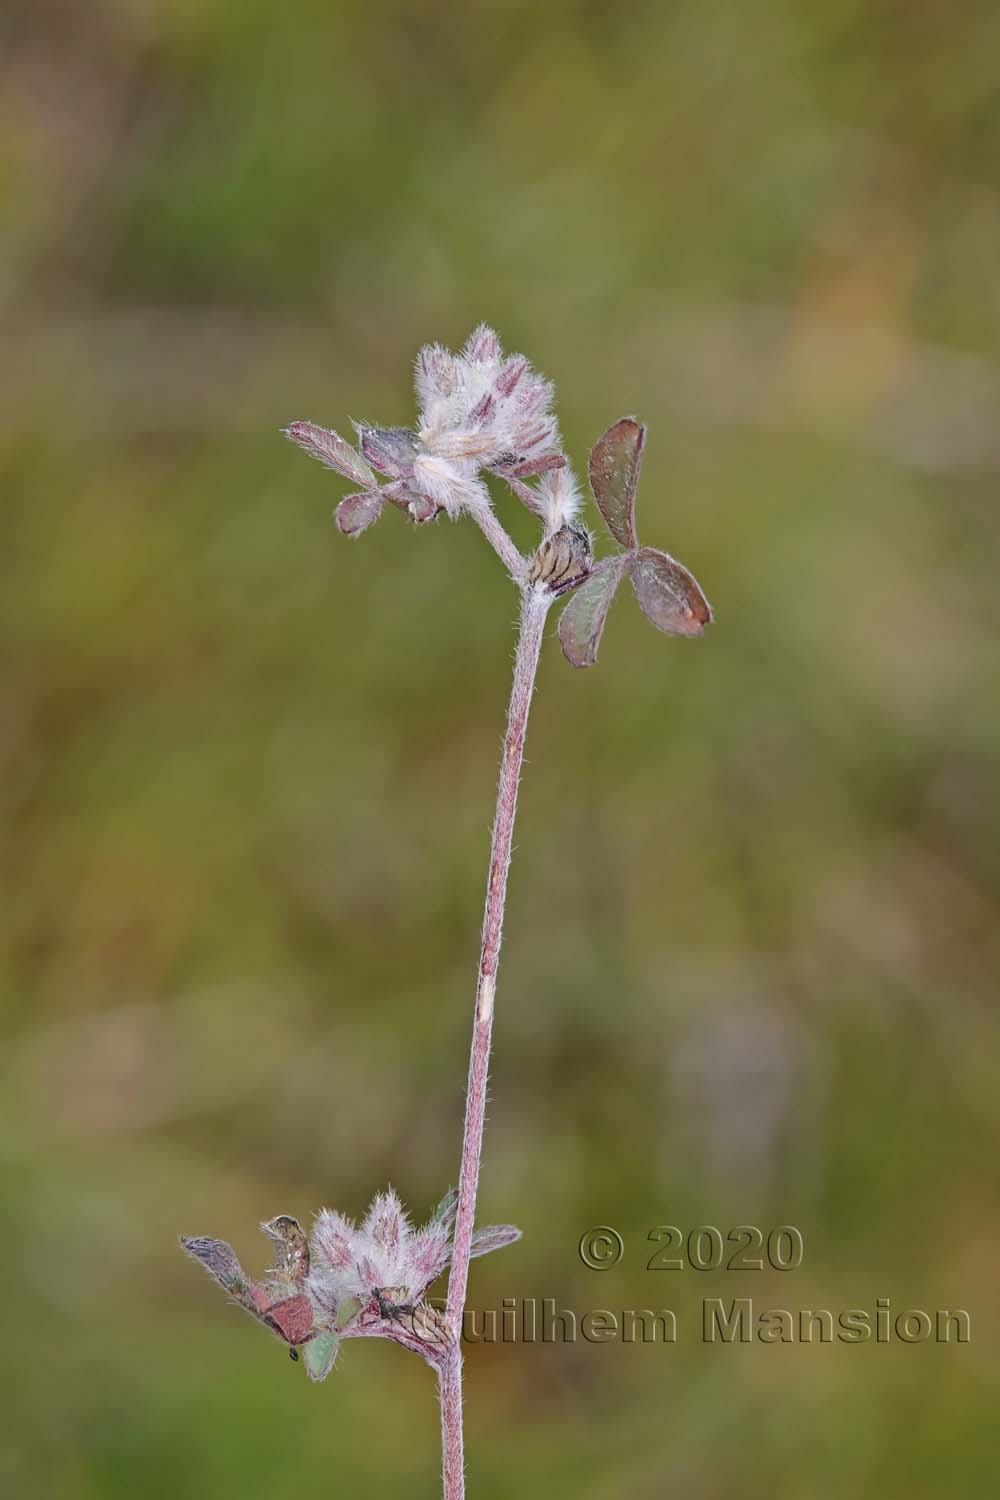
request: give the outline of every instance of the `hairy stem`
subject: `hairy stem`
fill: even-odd
[[[460,1339],[465,1305],[483,1139],[495,992],[518,791],[526,731],[546,616],[553,598],[545,586],[524,589],[506,733],[503,747],[488,875],[481,952],[477,983],[453,1251],[445,1317],[454,1341],[454,1349],[440,1370],[444,1450],[445,1500],[461,1500],[465,1490],[462,1463],[462,1392]]]
[[[461,1500],[464,1495],[464,1451],[463,1428],[462,1358],[460,1346],[456,1341],[442,1357],[438,1367],[439,1391],[441,1415],[444,1500]]]

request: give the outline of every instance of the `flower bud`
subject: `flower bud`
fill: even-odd
[[[532,560],[528,574],[529,583],[545,583],[552,594],[559,595],[581,582],[590,572],[592,554],[589,534],[582,526],[566,525],[544,540]]]

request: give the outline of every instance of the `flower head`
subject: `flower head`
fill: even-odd
[[[443,511],[454,517],[470,511],[519,586],[544,587],[549,596],[572,594],[558,624],[560,641],[566,658],[577,668],[594,664],[612,600],[624,576],[630,576],[642,612],[664,634],[698,637],[713,617],[710,606],[692,573],[663,550],[639,545],[634,517],[647,429],[632,416],[613,423],[593,447],[587,464],[591,491],[619,552],[595,562],[589,532],[577,522],[581,492],[565,456],[553,410],[554,388],[519,354],[505,356],[496,333],[481,323],[458,354],[436,343],[425,346],[417,357],[415,375],[419,412],[417,429],[358,426],[360,453],[334,433],[305,422],[292,423],[286,434],[315,457],[365,488],[341,501],[336,513],[338,527],[347,535],[360,535],[380,514],[386,499],[406,511],[416,523],[432,520]],[[482,475],[500,476],[541,524],[544,533],[534,554],[524,559],[489,510],[491,500]],[[390,481],[380,485],[376,473]]]
[[[481,323],[457,354],[435,343],[423,347],[416,360],[415,381],[419,409],[416,430],[356,423],[360,453],[336,434],[306,422],[293,422],[284,433],[318,460],[366,488],[342,502],[337,511],[337,523],[346,534],[357,535],[378,517],[385,499],[407,511],[415,522],[429,521],[443,511],[453,517],[490,507],[490,496],[481,474],[491,471],[508,480],[525,502],[554,530],[571,519],[578,503],[572,476],[554,479],[565,467],[559,430],[553,411],[554,389],[521,354],[504,356],[497,334]],[[550,476],[536,493],[520,481],[536,475]],[[390,481],[380,486],[375,473]]]
[[[337,1212],[324,1209],[317,1216],[310,1242],[296,1220],[284,1214],[260,1226],[276,1247],[275,1264],[257,1283],[246,1274],[231,1247],[222,1240],[181,1237],[182,1248],[206,1269],[235,1302],[289,1346],[294,1358],[301,1349],[311,1379],[323,1380],[335,1361],[341,1339],[352,1337],[386,1336],[435,1362],[449,1335],[439,1314],[424,1302],[425,1293],[451,1260],[455,1196],[449,1192],[425,1226],[413,1228],[394,1190],[377,1194],[360,1226]],[[518,1240],[521,1231],[505,1224],[474,1232],[472,1255],[482,1255]]]
[[[535,372],[523,355],[504,356],[496,333],[481,323],[458,355],[438,345],[426,345],[416,358],[415,386],[420,407],[416,477],[434,487],[448,511],[470,506],[469,485],[481,469],[525,469],[561,455],[561,439],[553,411],[554,387]]]
[[[417,1304],[451,1260],[455,1194],[446,1195],[427,1224],[419,1228],[412,1226],[396,1193],[391,1189],[376,1196],[360,1226],[337,1212],[325,1209],[318,1214],[312,1234],[312,1263],[307,1287],[316,1304],[333,1314],[353,1298],[363,1304],[378,1300],[376,1293],[392,1290],[391,1301],[398,1304]],[[481,1255],[515,1241],[521,1233],[512,1226],[496,1226],[478,1231],[473,1238],[473,1255]]]

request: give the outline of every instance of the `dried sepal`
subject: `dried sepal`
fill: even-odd
[[[471,1257],[479,1257],[510,1245],[522,1237],[522,1231],[512,1225],[496,1225],[475,1230],[472,1235],[470,1253]]]
[[[274,1277],[286,1279],[297,1288],[301,1288],[308,1274],[310,1266],[310,1255],[307,1236],[296,1219],[288,1215],[281,1215],[261,1223],[260,1227],[275,1245],[275,1263],[271,1273]]]
[[[597,504],[612,536],[624,547],[631,550],[637,546],[634,512],[636,494],[645,440],[645,428],[633,418],[626,417],[612,424],[592,448],[588,468],[590,484]]]
[[[375,485],[375,476],[368,462],[345,440],[335,432],[306,421],[295,421],[282,430],[285,436],[326,466],[333,469],[354,483],[364,486]]]
[[[351,494],[344,498],[336,508],[334,515],[335,523],[339,531],[346,536],[359,536],[379,518],[384,504],[383,494],[378,488]]]
[[[363,453],[372,466],[380,473],[391,479],[402,479],[412,476],[418,448],[417,437],[411,430],[402,427],[378,428],[359,425],[357,429]]]
[[[700,635],[712,618],[711,609],[698,583],[690,572],[669,555],[657,549],[643,547],[630,558],[630,569],[637,600],[646,617],[660,630],[669,634],[690,637]]]
[[[573,593],[559,620],[558,633],[561,647],[566,658],[575,668],[586,668],[595,663],[601,638],[611,603],[628,561],[627,557],[615,557],[597,565],[587,580]]]

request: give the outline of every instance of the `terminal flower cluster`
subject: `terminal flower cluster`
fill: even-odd
[[[419,415],[415,429],[356,423],[357,450],[334,432],[305,421],[294,422],[283,432],[304,450],[364,488],[342,501],[335,516],[340,531],[358,536],[379,517],[386,499],[408,513],[413,522],[426,523],[444,512],[452,517],[489,510],[492,500],[482,477],[487,472],[508,480],[552,532],[571,520],[579,506],[578,488],[568,466],[553,408],[554,389],[521,354],[504,356],[497,334],[480,324],[458,354],[434,343],[420,350],[414,370]],[[527,487],[523,480],[540,476],[538,488]]]
[[[520,354],[505,356],[496,333],[482,323],[457,354],[436,343],[425,346],[416,358],[415,379],[419,411],[415,429],[356,424],[357,448],[333,431],[299,420],[282,431],[315,458],[363,487],[340,502],[334,517],[343,534],[357,537],[379,517],[387,499],[420,525],[445,513],[455,519],[465,513],[475,518],[520,586],[542,586],[552,598],[577,589],[560,619],[559,638],[566,658],[577,668],[593,665],[617,584],[628,574],[643,612],[656,627],[669,634],[695,637],[713,617],[695,577],[667,553],[637,544],[635,507],[647,429],[633,417],[624,417],[608,428],[591,451],[587,469],[591,492],[619,552],[595,564],[590,533],[578,521],[580,489],[564,452],[554,409],[554,387]],[[534,557],[522,558],[494,516],[485,474],[501,478],[542,524],[542,537]]]

